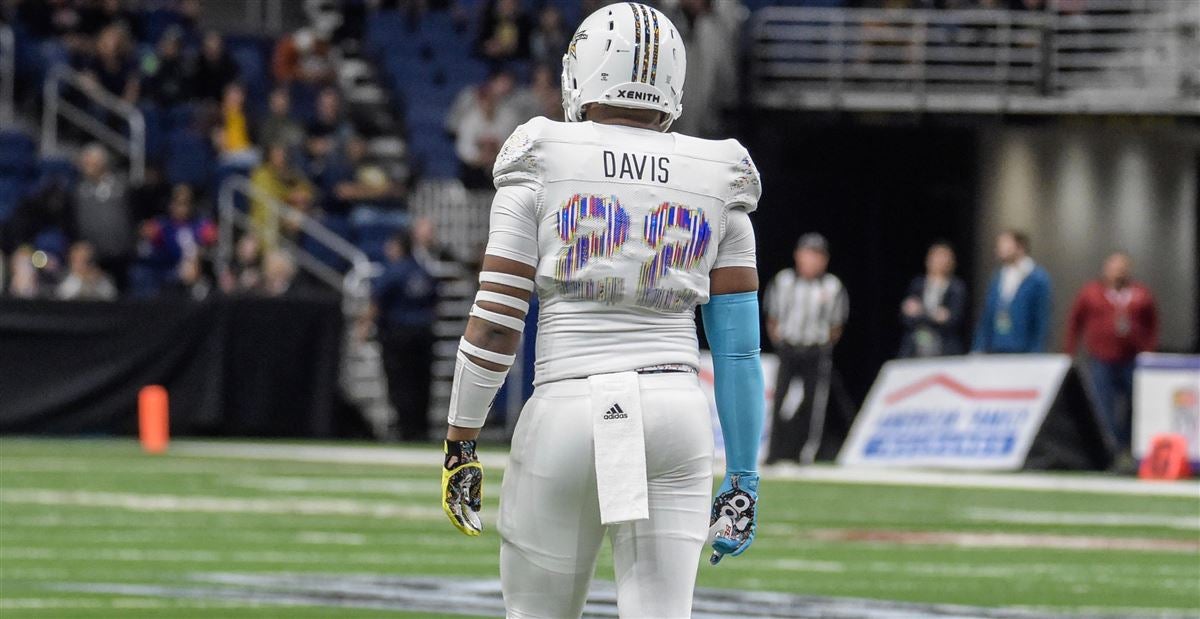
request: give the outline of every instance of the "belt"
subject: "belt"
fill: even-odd
[[[662,374],[669,373],[685,373],[698,374],[697,369],[689,365],[683,364],[660,364],[636,369],[635,372],[640,375]]]

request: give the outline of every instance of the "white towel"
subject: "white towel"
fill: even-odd
[[[620,372],[589,377],[597,485],[601,522],[605,525],[629,521],[648,519],[647,479],[644,435],[638,376],[637,372]]]

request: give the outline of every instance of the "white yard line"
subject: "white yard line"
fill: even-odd
[[[979,473],[948,471],[847,468],[824,465],[807,467],[766,467],[762,474],[767,479],[856,484],[971,488],[1197,498],[1200,502],[1200,481],[1169,482],[1150,482],[1092,474],[1071,474],[1032,472],[1008,473]],[[405,466],[434,466],[441,461],[440,451],[425,448],[399,447],[309,445],[266,443],[192,441],[175,442],[171,448],[173,454],[198,457]],[[501,469],[507,465],[507,454],[500,449],[484,445],[479,450],[486,467]]]
[[[829,542],[844,542],[889,545],[942,546],[965,548],[988,548],[1090,550],[1186,553],[1193,554],[1200,553],[1200,541],[1148,538],[1130,538],[1071,535],[1002,533],[980,533],[949,531],[901,531],[870,529],[831,529],[811,531],[808,535],[813,539]]]
[[[1018,510],[987,508],[970,508],[962,511],[966,519],[981,522],[1012,524],[1053,525],[1108,527],[1159,527],[1186,530],[1200,530],[1200,512],[1190,516],[1177,516],[1137,513],[1090,512],[1086,513]]]
[[[328,499],[287,497],[271,498],[231,498],[227,497],[82,491],[66,491],[47,489],[0,490],[0,503],[79,506],[122,509],[143,512],[242,513],[273,514],[361,516],[379,518],[436,519],[445,517],[441,509],[432,507],[361,501],[349,499]]]
[[[280,476],[237,477],[226,482],[238,487],[274,492],[293,493],[333,493],[374,494],[400,496],[432,496],[436,498],[440,493],[439,479],[432,476],[427,480],[330,477],[288,475]]]

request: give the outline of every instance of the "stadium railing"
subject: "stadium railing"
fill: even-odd
[[[14,94],[16,66],[15,58],[16,54],[15,35],[13,29],[6,24],[0,24],[0,126],[10,126],[14,120]]]
[[[294,223],[303,234],[346,262],[350,267],[345,275],[293,241],[282,236],[278,239],[281,245],[295,257],[297,265],[331,288],[342,293],[347,305],[347,314],[360,314],[364,310],[368,292],[368,282],[377,268],[370,261],[366,254],[344,238],[314,218],[280,201],[256,187],[245,176],[233,175],[225,179],[220,186],[218,198],[220,229],[217,256],[217,267],[223,269],[231,264],[237,231],[250,232],[253,225],[249,215],[238,205],[238,196],[264,204],[273,220]]]
[[[220,227],[216,266],[221,273],[232,263],[238,230],[249,234],[253,224],[249,215],[239,204],[239,200],[253,200],[264,205],[273,220],[294,222],[302,235],[322,249],[341,259],[349,267],[344,274],[294,240],[280,236],[280,245],[291,253],[300,267],[340,294],[347,330],[340,361],[340,386],[348,401],[357,407],[378,439],[388,437],[395,414],[388,401],[378,342],[359,340],[354,333],[355,327],[366,313],[370,300],[370,281],[382,271],[381,266],[372,263],[366,253],[318,220],[274,198],[255,186],[244,176],[234,175],[225,179],[219,187],[218,203]]]
[[[146,126],[143,114],[137,107],[100,88],[90,87],[81,74],[61,64],[52,68],[47,75],[43,88],[44,107],[42,116],[41,143],[43,156],[59,154],[58,133],[58,124],[60,117],[127,158],[130,164],[130,182],[138,186],[144,181],[146,162]],[[120,118],[128,127],[128,136],[114,130],[87,110],[66,99],[63,95],[66,86],[83,96],[88,105],[94,105]]]
[[[751,85],[754,103],[765,108],[870,111],[929,111],[998,113],[1107,113],[1200,114],[1200,53],[1196,52],[1200,26],[1200,4],[1191,0],[1094,0],[1069,11],[1054,1],[1050,11],[877,9],[773,7],[756,11],[750,28]]]
[[[423,180],[415,186],[410,196],[410,211],[415,216],[430,218],[439,232],[440,240],[452,253],[466,263],[476,262],[482,255],[487,238],[489,212],[494,191],[474,191],[466,189],[457,179],[442,180]],[[477,287],[474,275],[460,268],[455,272],[445,272],[438,274],[440,281],[435,336],[431,414],[443,422],[449,402],[458,341],[465,331],[468,310],[473,302]]]

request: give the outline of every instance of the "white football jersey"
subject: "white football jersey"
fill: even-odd
[[[504,144],[493,170],[499,193],[493,211],[488,253],[534,265],[540,307],[535,384],[666,364],[700,365],[694,318],[695,307],[709,300],[709,272],[718,267],[755,266],[753,233],[746,215],[755,209],[761,192],[759,176],[745,148],[735,140],[714,141],[636,128],[587,122],[565,123],[536,118],[518,128]],[[514,200],[500,199],[512,187],[524,188]]]

